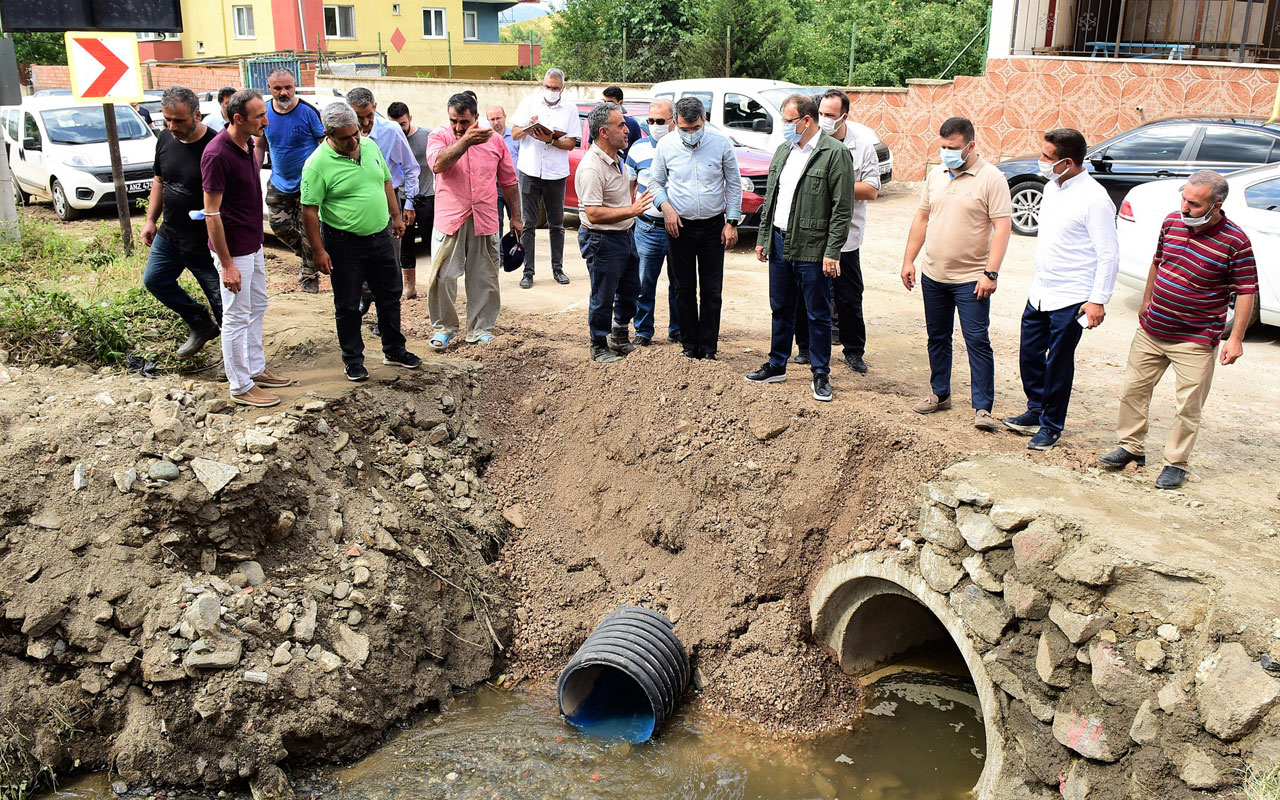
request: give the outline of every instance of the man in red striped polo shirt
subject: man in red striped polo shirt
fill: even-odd
[[[1210,170],[1192,174],[1182,191],[1181,211],[1171,213],[1164,221],[1146,285],[1139,322],[1128,359],[1126,385],[1121,400],[1117,432],[1120,447],[1099,459],[1108,468],[1122,468],[1131,461],[1145,466],[1144,441],[1148,428],[1148,410],[1154,387],[1171,364],[1176,375],[1176,416],[1164,453],[1164,468],[1154,484],[1159,489],[1178,489],[1186,480],[1188,459],[1198,431],[1203,404],[1209,392],[1216,360],[1227,366],[1243,355],[1242,341],[1252,315],[1258,284],[1251,242],[1242,229],[1224,216],[1222,207],[1229,189],[1224,177]],[[1219,354],[1218,345],[1224,334],[1230,295],[1236,294],[1234,325]]]

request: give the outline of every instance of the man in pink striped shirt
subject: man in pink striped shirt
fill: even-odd
[[[1228,194],[1227,180],[1213,171],[1193,173],[1183,188],[1181,210],[1166,217],[1146,285],[1139,322],[1128,359],[1126,385],[1121,400],[1117,432],[1120,447],[1099,459],[1104,466],[1120,469],[1132,461],[1145,466],[1144,441],[1148,426],[1148,410],[1154,387],[1171,364],[1176,376],[1176,416],[1164,453],[1164,468],[1154,484],[1159,489],[1177,489],[1186,482],[1188,459],[1198,431],[1203,404],[1209,392],[1216,360],[1225,366],[1234,363],[1243,353],[1242,340],[1252,317],[1258,286],[1256,267],[1250,240],[1241,228],[1224,216],[1222,206]],[[1218,355],[1231,296],[1235,295],[1235,322]]]
[[[449,124],[431,132],[425,157],[436,178],[432,273],[428,288],[428,311],[435,331],[429,345],[436,351],[444,351],[460,327],[456,306],[458,277],[465,277],[467,327],[465,341],[470,344],[485,344],[493,340],[492,331],[500,310],[498,239],[501,235],[496,198],[500,188],[511,214],[511,229],[518,238],[522,232],[518,180],[510,153],[500,137],[494,137],[492,129],[479,127],[476,99],[462,92],[448,100]]]

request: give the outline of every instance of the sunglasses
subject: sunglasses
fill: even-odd
[[[656,118],[649,117],[646,122],[650,125],[669,124],[670,119]]]

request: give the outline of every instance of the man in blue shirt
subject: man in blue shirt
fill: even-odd
[[[665,136],[655,149],[651,170],[651,188],[654,194],[654,207],[662,212],[668,240],[669,279],[675,284],[682,350],[686,357],[716,359],[722,300],[724,251],[736,245],[742,202],[741,175],[733,145],[724,135],[707,129],[704,106],[698,98],[686,97],[676,101],[674,114],[679,136]]]
[[[639,259],[640,288],[635,319],[636,345],[650,346],[655,330],[656,285],[667,255],[667,237],[662,213],[654,207],[636,218],[634,237]],[[649,189],[651,181],[651,167],[655,150],[659,141],[671,131],[674,106],[669,100],[654,100],[649,107],[648,125],[649,135],[631,144],[625,164],[627,178],[631,181],[632,194],[643,193]],[[680,331],[677,310],[675,284],[669,277],[668,305],[669,309],[668,341],[680,342]]]
[[[346,98],[357,116],[361,134],[373,140],[382,154],[392,176],[392,184],[401,207],[406,226],[412,225],[415,218],[413,198],[419,194],[419,183],[420,169],[402,129],[398,124],[375,114],[377,106],[371,90],[361,87],[350,90]],[[401,240],[397,237],[393,242],[397,264],[399,263]]]
[[[520,144],[515,141],[510,128],[506,124],[506,116],[504,108],[500,105],[495,104],[488,107],[486,111],[486,118],[495,134],[501,136],[511,156],[514,164],[519,154]],[[499,191],[497,201],[498,205],[499,235],[503,230],[503,220],[506,209],[506,205],[503,193]]]
[[[269,73],[267,82],[272,98],[267,105],[267,125],[262,136],[257,138],[257,146],[263,159],[270,153],[271,175],[265,198],[272,230],[276,238],[301,257],[300,285],[304,292],[318,293],[318,274],[314,263],[310,244],[304,233],[301,216],[300,185],[302,168],[306,160],[325,137],[318,110],[296,97],[296,77],[287,68],[277,68]]]

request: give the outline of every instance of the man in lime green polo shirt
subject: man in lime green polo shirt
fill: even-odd
[[[392,243],[403,235],[405,227],[386,162],[374,141],[361,137],[354,112],[347,103],[336,102],[324,108],[321,117],[327,138],[305,162],[300,183],[304,225],[318,271],[330,276],[334,298],[336,326],[347,378],[352,381],[366,380],[369,374],[363,363],[360,302],[362,284],[367,282],[376,302],[384,364],[413,369],[421,364],[419,357],[407,351],[400,324],[401,273]]]

